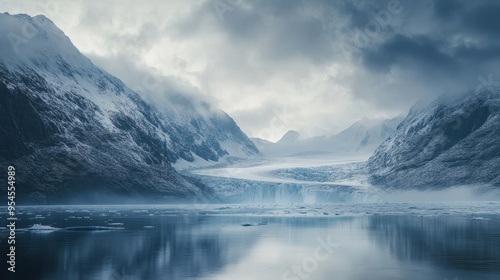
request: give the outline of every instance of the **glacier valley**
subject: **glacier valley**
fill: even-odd
[[[191,168],[179,169],[181,173],[199,180],[214,191],[215,195],[223,202],[228,203],[260,204],[277,205],[331,203],[355,203],[406,202],[443,201],[471,201],[500,200],[500,192],[487,186],[479,185],[468,185],[432,190],[404,189],[382,189],[370,183],[370,175],[366,167],[366,160],[369,156],[344,156],[336,157],[331,155],[315,156],[303,156],[276,158],[257,158],[228,161],[216,165]]]

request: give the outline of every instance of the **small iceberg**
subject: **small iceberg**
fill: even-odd
[[[101,231],[118,230],[123,229],[125,228],[115,227],[96,226],[76,226],[74,227],[70,227],[64,228],[64,230],[75,231]]]
[[[261,222],[257,223],[245,223],[240,226],[246,227],[255,226],[259,226],[268,225],[268,222]]]
[[[482,220],[486,221],[491,220],[489,218],[479,217],[473,217],[472,220]]]
[[[31,231],[41,231],[46,232],[60,230],[60,228],[56,228],[51,226],[39,224],[35,224],[31,227],[26,229],[26,230]]]

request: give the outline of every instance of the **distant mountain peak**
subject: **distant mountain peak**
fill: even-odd
[[[364,119],[356,122],[336,135],[324,136],[320,136],[305,138],[296,131],[290,130],[276,143],[262,141],[262,139],[252,139],[264,156],[275,157],[318,154],[357,155],[362,155],[366,156],[372,153],[383,141],[389,137],[396,128],[402,119],[402,117],[396,117],[391,119]]]
[[[289,130],[283,135],[281,139],[276,142],[276,143],[285,144],[291,144],[295,143],[299,140],[300,136],[300,133],[294,130]]]

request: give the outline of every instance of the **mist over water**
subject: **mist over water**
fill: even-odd
[[[469,201],[500,201],[500,190],[485,186],[458,186],[456,187],[451,187],[440,190],[416,190],[418,189],[410,190],[394,190],[381,193],[381,198],[387,202],[446,202]]]

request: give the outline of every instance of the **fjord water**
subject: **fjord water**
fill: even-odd
[[[2,270],[0,279],[260,279],[500,279],[500,226],[499,203],[478,202],[464,206],[460,204],[355,204],[276,207],[232,205],[188,205],[164,206],[146,205],[124,206],[32,206],[19,208],[16,237],[16,274],[8,272],[6,262],[8,231],[0,229],[0,242]],[[2,211],[2,223],[6,222],[6,213]]]

